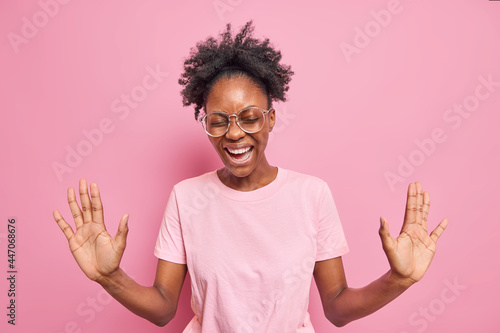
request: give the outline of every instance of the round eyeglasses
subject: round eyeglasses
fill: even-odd
[[[231,114],[221,111],[215,111],[205,115],[199,119],[206,133],[210,136],[215,137],[219,137],[224,135],[228,132],[230,124],[230,117],[236,117],[236,124],[245,132],[250,134],[258,132],[263,128],[265,121],[265,114],[274,109],[265,110],[258,107],[251,106],[241,110],[236,114]]]

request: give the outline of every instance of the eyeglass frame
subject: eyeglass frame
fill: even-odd
[[[248,134],[253,134],[259,132],[264,127],[265,121],[264,122],[259,130],[251,132],[246,130],[242,128],[238,121],[240,113],[249,109],[258,109],[262,112],[264,117],[271,111],[275,109],[272,106],[270,109],[266,110],[256,106],[250,106],[242,109],[236,113],[232,114],[228,114],[227,112],[218,110],[214,111],[210,114],[216,113],[225,115],[228,118],[228,122],[226,130],[223,134],[219,135],[213,135],[209,133],[206,127],[206,123],[204,126],[204,122],[209,115],[208,113],[198,119],[207,135],[214,137],[220,137],[226,135],[228,131],[231,124],[231,117],[236,117],[235,122],[242,131]]]

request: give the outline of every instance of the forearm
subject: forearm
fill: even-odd
[[[124,271],[119,268],[115,273],[108,277],[99,279],[97,282],[114,298],[132,312],[137,315],[144,318],[153,323],[159,326],[164,326],[174,317],[176,310],[176,304],[170,300],[160,289],[154,286],[150,287],[146,287],[139,284],[127,275]]]
[[[366,316],[378,310],[393,300],[406,290],[412,284],[404,282],[397,278],[389,271],[378,279],[363,288],[345,288],[338,294],[331,297],[324,306],[325,310],[325,314],[329,321],[338,327],[343,326],[350,322]]]

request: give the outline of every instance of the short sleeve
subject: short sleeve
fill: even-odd
[[[186,265],[186,257],[182,232],[176,195],[175,186],[169,197],[162,221],[154,250],[154,255],[160,259]]]
[[[321,261],[341,256],[349,252],[347,243],[335,203],[331,192],[326,182],[323,182],[323,189],[318,209],[318,225],[317,244],[316,261]]]

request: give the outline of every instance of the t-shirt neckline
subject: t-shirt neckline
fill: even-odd
[[[249,191],[242,191],[236,190],[225,185],[219,178],[216,170],[211,173],[212,180],[216,185],[222,195],[232,200],[239,201],[255,201],[262,200],[271,196],[278,192],[281,188],[285,182],[287,177],[287,170],[278,167],[277,177],[270,183],[262,187],[255,190]]]

